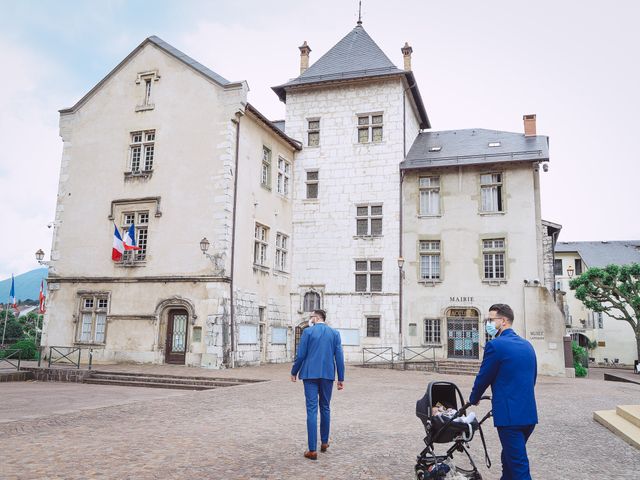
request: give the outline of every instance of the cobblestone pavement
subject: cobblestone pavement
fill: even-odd
[[[301,457],[306,443],[304,400],[301,382],[291,383],[288,376],[289,364],[221,371],[166,366],[144,367],[121,366],[117,368],[153,372],[266,379],[271,381],[196,392],[74,384],[29,382],[0,384],[0,434],[3,441],[0,453],[0,479],[244,479],[412,479],[415,457],[423,447],[423,427],[415,415],[415,400],[422,396],[429,380],[453,380],[468,396],[473,376],[451,376],[420,372],[348,368],[344,392],[333,391],[331,448],[314,463]],[[591,419],[593,411],[640,402],[640,385],[589,379],[540,378],[537,387],[540,422],[528,444],[533,478],[545,480],[582,479],[637,479],[640,468],[640,453]],[[480,467],[484,479],[500,478],[500,448],[496,431],[488,424],[485,435],[494,465],[490,470]],[[470,443],[474,458],[479,465],[484,461],[479,437]],[[487,405],[481,405],[475,412],[485,413]]]

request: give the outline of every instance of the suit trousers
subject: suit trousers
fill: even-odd
[[[307,413],[308,451],[316,451],[317,447],[317,427],[318,405],[320,406],[320,434],[322,443],[328,443],[330,428],[330,404],[334,380],[320,378],[318,379],[303,379]]]
[[[536,425],[522,425],[520,426],[501,426],[497,427],[498,433],[502,447],[501,462],[502,460],[502,473],[501,480],[531,480],[529,468],[529,463],[526,448],[526,443]]]

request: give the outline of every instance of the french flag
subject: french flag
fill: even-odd
[[[124,249],[124,245],[122,237],[120,235],[118,228],[114,225],[114,235],[112,253],[112,261],[121,261],[123,256]]]
[[[129,228],[124,235],[123,242],[124,250],[140,250],[140,248],[136,246],[135,237],[135,227],[133,223],[132,223]]]
[[[14,308],[18,313],[19,311],[16,299],[15,292],[14,277],[12,273],[12,278],[9,298],[9,302],[12,308]]]

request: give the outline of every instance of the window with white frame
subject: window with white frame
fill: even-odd
[[[106,323],[108,304],[108,297],[103,294],[98,295],[82,295],[80,299],[80,319],[77,340],[82,343],[105,343]]]
[[[278,161],[277,192],[285,196],[289,196],[290,185],[291,167],[290,162],[286,160],[279,156]]]
[[[441,324],[440,319],[424,319],[424,343],[430,344],[434,343],[439,345],[441,342]]]
[[[380,143],[383,139],[383,115],[380,113],[376,114],[357,115],[358,127],[358,143]]]
[[[131,211],[122,213],[122,237],[124,238],[125,233],[129,230],[131,225],[134,224],[135,241],[137,249],[124,251],[122,260],[123,262],[142,261],[146,259],[147,255],[149,235],[148,229],[149,223],[149,211]]]
[[[503,194],[502,190],[503,184],[503,177],[502,173],[489,173],[480,175],[481,193],[481,212],[503,212]]]
[[[262,155],[261,180],[261,185],[267,188],[271,188],[271,150],[265,146],[263,146]]]
[[[310,291],[305,293],[303,303],[303,310],[306,312],[312,312],[321,308],[321,298],[319,293],[314,291]]]
[[[482,241],[482,245],[484,269],[484,280],[503,280],[506,278],[505,269],[505,238],[497,238],[495,239],[486,239]]]
[[[420,203],[420,215],[440,215],[440,177],[438,176],[419,177]]]
[[[357,236],[382,236],[382,204],[373,204],[371,205],[356,205],[356,232]]]
[[[318,199],[319,174],[319,170],[310,170],[306,172],[306,199]]]
[[[320,138],[320,118],[315,118],[313,119],[308,119],[308,129],[307,133],[308,137],[308,146],[318,146]]]
[[[382,292],[382,260],[355,260],[355,288],[356,292]]]
[[[287,272],[288,262],[288,249],[289,237],[281,232],[277,232],[276,235],[275,263],[275,269],[283,272]]]
[[[146,131],[142,131],[132,132],[130,135],[131,137],[129,161],[129,172],[134,173],[141,173],[153,171],[153,166],[155,150],[155,130],[148,130]]]
[[[254,264],[260,266],[267,267],[268,236],[269,232],[269,228],[256,222],[255,227],[254,252]]]
[[[421,240],[419,243],[420,265],[420,281],[433,281],[440,280],[441,268],[441,264],[440,260],[441,256],[439,240]]]
[[[366,337],[380,337],[380,316],[366,316]]]

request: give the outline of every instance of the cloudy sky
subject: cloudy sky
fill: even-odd
[[[477,127],[522,132],[522,114],[537,113],[538,133],[550,136],[551,169],[542,176],[542,217],[563,225],[560,240],[612,240],[639,239],[640,161],[636,129],[640,107],[640,2],[636,0],[597,1],[593,0],[538,0],[534,2],[507,0],[363,0],[363,26],[396,65],[402,67],[401,47],[406,40],[413,46],[413,67],[434,130]],[[249,100],[271,119],[284,118],[284,107],[270,88],[298,75],[300,46],[305,39],[312,48],[312,63],[352,29],[357,19],[357,0],[181,0],[0,0],[0,230],[0,279],[38,267],[33,254],[40,247],[49,255],[56,199],[61,150],[58,132],[58,110],[73,105],[145,38],[155,34],[230,80],[247,80],[251,89]]]

